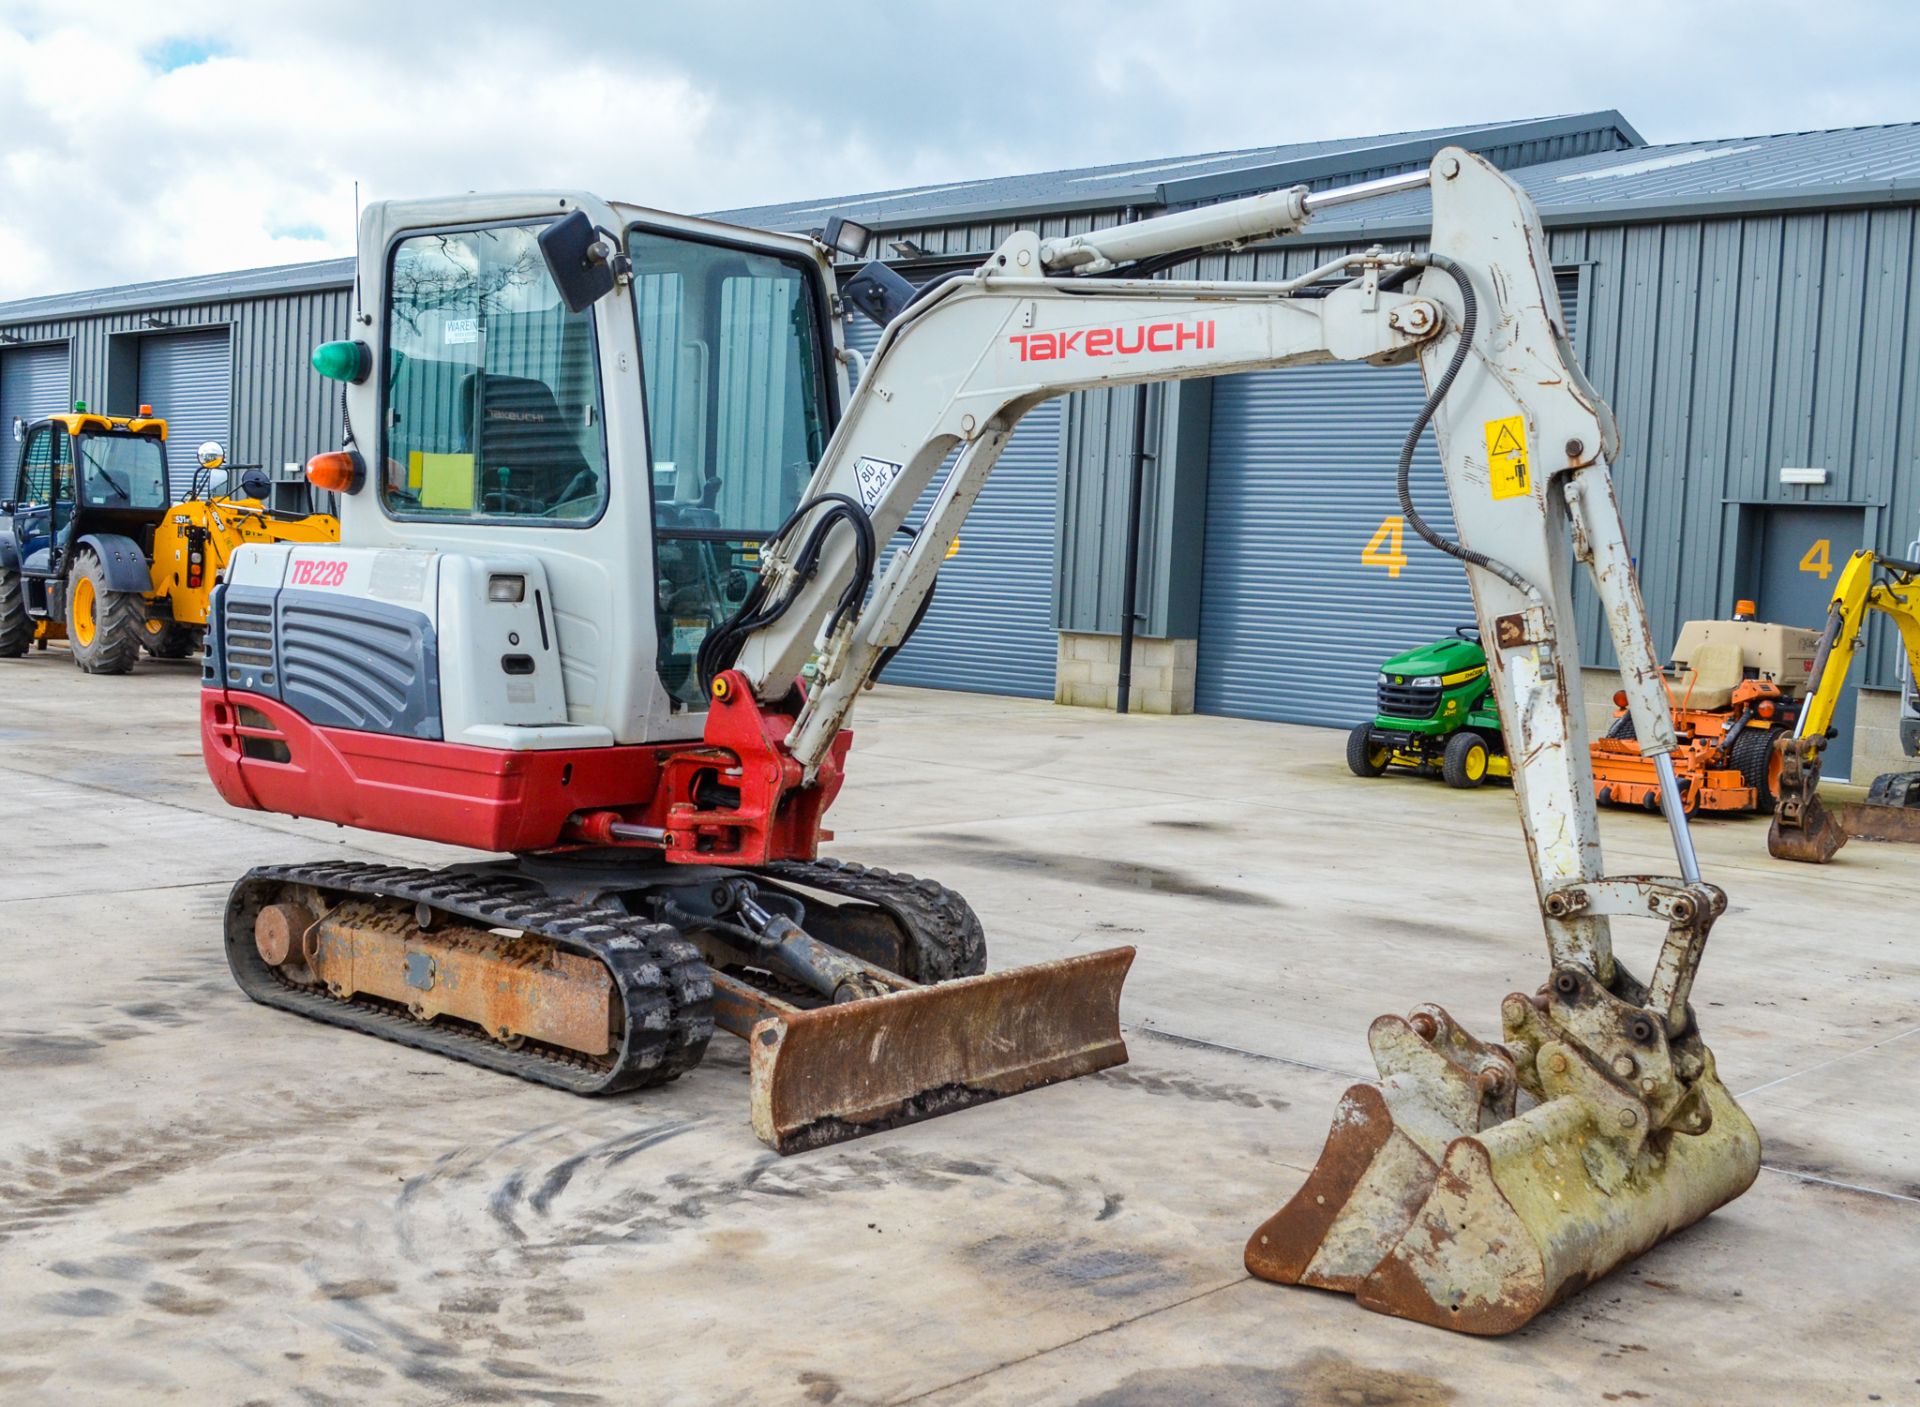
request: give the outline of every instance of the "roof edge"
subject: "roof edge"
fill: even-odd
[[[1616,109],[1554,117],[1456,128],[1447,136],[1398,141],[1229,171],[1163,182],[1158,187],[1162,203],[1167,206],[1281,188],[1288,185],[1375,166],[1414,165],[1430,160],[1444,146],[1457,145],[1473,150],[1611,129],[1621,137],[1624,150],[1648,145]]]
[[[123,311],[178,307],[209,301],[237,301],[352,286],[355,260],[347,258],[257,268],[112,287],[105,289],[45,295],[0,304],[0,326],[14,326]],[[237,287],[237,280],[259,279],[256,286]]]

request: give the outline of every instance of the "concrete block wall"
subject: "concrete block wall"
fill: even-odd
[[[1129,710],[1157,714],[1191,714],[1194,710],[1194,693],[1197,658],[1197,640],[1135,637],[1133,652]],[[1056,702],[1063,705],[1116,709],[1120,640],[1117,634],[1062,632],[1059,636],[1056,679]]]

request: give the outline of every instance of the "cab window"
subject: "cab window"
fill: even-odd
[[[84,500],[90,507],[151,509],[168,507],[169,499],[163,445],[158,439],[134,435],[90,434],[80,437],[78,459]]]
[[[744,600],[759,567],[758,545],[796,506],[832,431],[825,372],[827,340],[822,330],[814,270],[800,260],[637,226],[628,231],[652,464],[658,590],[659,674],[670,695],[683,707],[705,707],[694,660],[705,634]]]
[[[508,520],[581,527],[599,518],[607,501],[606,461],[591,312],[569,313],[547,272],[532,225],[418,235],[398,242],[392,254],[387,322],[388,365],[385,379],[383,503],[396,516],[458,522]]]
[[[63,500],[72,498],[72,471],[69,440],[64,426],[57,424],[39,426],[29,434],[22,456],[18,480],[12,498],[21,505],[45,505],[51,501],[57,474]]]

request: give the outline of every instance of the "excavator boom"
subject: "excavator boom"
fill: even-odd
[[[1850,838],[1920,843],[1920,786],[1912,785],[1913,774],[1890,774],[1876,780],[1867,802],[1825,802],[1818,794],[1824,756],[1836,711],[1856,656],[1864,644],[1868,618],[1875,612],[1886,616],[1896,625],[1910,673],[1920,668],[1920,564],[1864,551],[1855,552],[1837,579],[1812,669],[1807,698],[1792,739],[1782,745],[1780,784],[1768,837],[1768,852],[1775,858],[1827,864]]]

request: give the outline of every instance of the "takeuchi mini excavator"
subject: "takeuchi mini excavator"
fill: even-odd
[[[1582,715],[1571,577],[1591,574],[1646,753],[1663,767],[1674,733],[1607,466],[1617,434],[1568,347],[1539,221],[1523,192],[1479,157],[1448,147],[1428,170],[1318,194],[1301,187],[1062,238],[1014,232],[973,271],[917,290],[876,264],[836,291],[828,250],[861,251],[862,230],[833,220],[818,239],[773,235],[565,193],[373,204],[363,217],[353,340],[318,350],[315,365],[347,383],[351,444],[310,464],[310,477],[343,495],[340,546],[248,546],[235,557],[209,636],[202,733],[209,772],[231,802],[513,855],[430,872],[336,861],[253,869],[232,891],[225,942],[235,977],[256,1001],[582,1093],[657,1086],[698,1062],[716,1025],[748,1040],[754,1129],[780,1151],[802,1149],[1094,1071],[1125,1059],[1116,1010],[1128,949],[987,975],[979,921],[944,885],[820,858],[862,688],[911,633],[944,556],[1022,414],[1071,390],[1341,361],[1420,365],[1430,389],[1399,460],[1402,510],[1428,542],[1467,564],[1552,961],[1543,986],[1505,998],[1500,1042],[1477,1040],[1436,1006],[1378,1020],[1369,1036],[1381,1079],[1349,1090],[1308,1184],[1246,1246],[1254,1274],[1354,1293],[1368,1307],[1474,1333],[1502,1333],[1744,1191],[1758,1171],[1758,1137],[1717,1076],[1688,995],[1723,892],[1700,879],[1682,811],[1669,807],[1679,878],[1607,877],[1602,866]],[[1297,232],[1321,208],[1432,181],[1431,251],[1344,253],[1284,283],[1155,279],[1198,251]],[[1419,517],[1408,472],[1427,425],[1437,429],[1458,542]],[[838,325],[843,297],[886,326],[853,393]],[[1644,979],[1615,956],[1611,923],[1653,917],[1666,934]],[[931,507],[883,568],[883,554],[931,484]]]
[[[1886,615],[1896,626],[1907,666],[1904,700],[1912,700],[1920,673],[1920,561],[1903,560],[1863,550],[1854,553],[1836,582],[1824,628],[1819,637],[1806,700],[1790,741],[1782,743],[1780,785],[1768,837],[1768,850],[1775,858],[1818,863],[1828,863],[1849,838],[1920,843],[1920,771],[1880,774],[1872,783],[1865,801],[1826,803],[1818,794],[1823,757],[1832,733],[1833,718],[1872,614]],[[1902,744],[1909,755],[1915,754],[1914,730],[1903,719]]]

